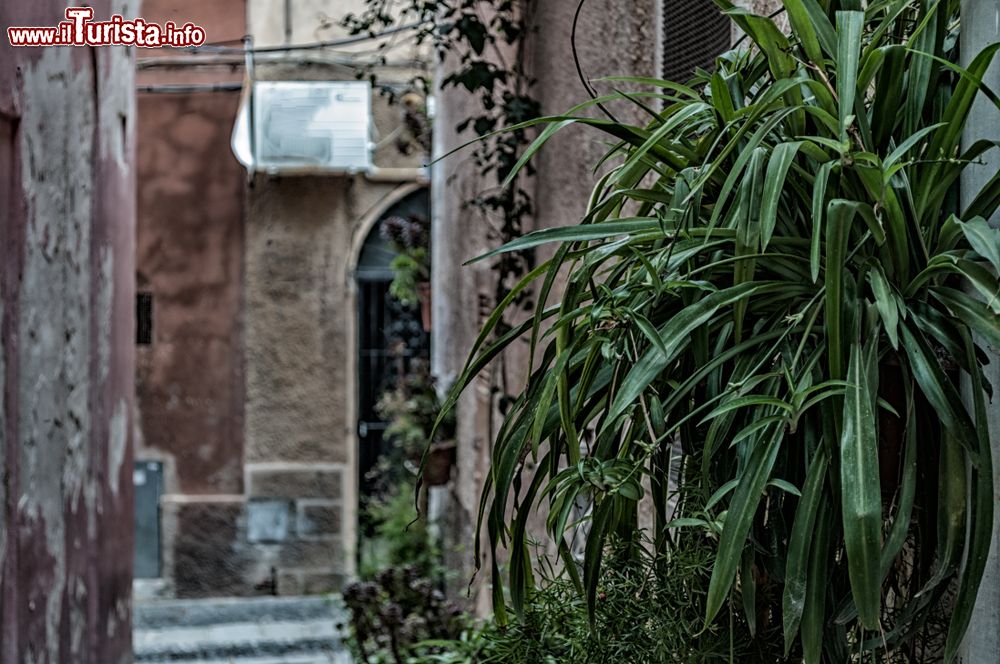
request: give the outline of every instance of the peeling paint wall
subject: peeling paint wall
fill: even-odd
[[[110,663],[130,661],[130,627],[132,524],[131,452],[134,216],[132,58],[123,48],[66,48],[16,49],[0,44],[0,204],[5,208],[0,219],[0,307],[2,400],[0,404],[3,519],[0,528],[0,661]],[[47,1],[0,4],[0,25],[53,25],[62,19],[66,2]],[[97,15],[135,13],[135,1],[94,2]]]

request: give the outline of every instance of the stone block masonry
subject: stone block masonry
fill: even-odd
[[[248,466],[249,484],[249,496],[254,497],[281,498],[339,498],[341,493],[341,479],[344,467],[337,465],[311,464],[282,464],[252,464]]]
[[[246,489],[244,494],[198,496],[179,494],[166,494],[162,500],[163,538],[169,543],[163,554],[164,578],[168,580],[166,594],[182,598],[233,596],[309,594],[339,592],[350,568],[345,545],[342,477],[347,470],[340,464],[273,462],[248,465],[242,483]]]
[[[287,528],[273,539],[269,557],[274,563],[277,575],[277,594],[328,592],[339,589],[344,579],[345,554],[343,544],[343,474],[348,471],[340,464],[265,463],[248,465],[246,485],[249,498],[248,512],[252,517],[254,504],[284,504],[288,507]]]

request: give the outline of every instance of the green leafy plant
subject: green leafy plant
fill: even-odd
[[[607,662],[683,662],[687,664],[718,662],[775,662],[772,643],[780,639],[779,626],[771,626],[755,641],[741,615],[703,631],[701,627],[712,552],[710,540],[694,537],[655,560],[631,544],[613,539],[608,546],[599,584],[592,628],[586,605],[571,582],[563,577],[550,578],[525,601],[523,619],[504,626],[489,622],[450,642],[434,641],[429,644],[443,651],[426,654],[420,662],[463,662],[521,664],[576,662],[583,664],[603,664]]]
[[[429,222],[421,216],[412,215],[408,217],[393,216],[386,219],[380,225],[380,234],[397,253],[390,264],[394,276],[389,288],[391,294],[402,304],[413,306],[420,302],[420,285],[430,281]]]
[[[427,530],[425,519],[419,518],[413,499],[420,456],[429,443],[439,441],[453,433],[453,417],[446,415],[442,424],[435,431],[434,424],[442,410],[426,360],[411,357],[406,373],[381,395],[376,405],[377,414],[387,423],[383,435],[390,444],[366,476],[372,487],[371,493],[361,497],[359,521],[365,535],[361,540],[361,577],[367,579],[375,578],[380,570],[389,567],[416,566],[423,575],[439,576],[438,562],[439,550]]]
[[[427,576],[416,566],[386,567],[378,573],[374,580],[351,583],[344,591],[344,600],[351,613],[351,648],[356,659],[367,664],[402,664],[413,661],[415,653],[437,650],[425,645],[416,650],[416,646],[432,639],[445,640],[457,639],[468,625],[468,619],[457,603],[447,600],[435,581]]]
[[[715,543],[702,618],[709,629],[738,611],[754,633],[780,623],[785,654],[798,653],[808,662],[952,660],[967,628],[990,544],[993,503],[982,342],[1000,348],[1000,234],[985,222],[1000,205],[1000,173],[973,195],[958,196],[959,176],[995,144],[987,140],[963,147],[960,140],[973,101],[1000,102],[980,81],[1000,44],[988,47],[963,69],[958,62],[959,1],[784,0],[793,36],[787,36],[769,19],[716,0],[750,40],[686,84],[632,78],[652,91],[612,94],[521,127],[547,125],[519,161],[523,165],[555,132],[570,124],[584,124],[611,136],[612,147],[580,225],[532,232],[483,257],[559,242],[555,256],[526,274],[489,317],[447,405],[506,346],[527,335],[533,360],[526,386],[508,410],[495,442],[480,515],[492,555],[495,619],[506,624],[508,602],[523,620],[536,582],[527,518],[537,508],[595,622],[603,557],[609,537],[635,533],[646,481],[654,514],[651,548],[664,553],[697,536]],[[540,300],[533,317],[506,330],[497,326],[506,308],[530,286]],[[629,103],[649,117],[644,126],[585,116],[581,110]],[[581,561],[572,555],[567,541],[575,534],[587,540]],[[559,298],[550,303],[559,275],[567,275]],[[970,386],[968,407],[959,396],[962,381]]]
[[[372,498],[364,504],[363,525],[371,531],[371,535],[361,540],[360,577],[366,580],[374,580],[383,569],[413,567],[424,577],[440,577],[439,551],[427,529],[426,520],[419,518],[413,502],[414,479],[402,477],[382,495]]]
[[[383,392],[376,405],[376,411],[386,423],[386,429],[383,435],[393,443],[393,457],[390,462],[397,465],[409,460],[416,465],[422,452],[430,442],[438,442],[453,437],[454,422],[453,413],[446,413],[442,424],[435,429],[434,425],[441,412],[441,405],[430,370],[425,361],[412,360],[409,372],[401,378],[396,386]]]

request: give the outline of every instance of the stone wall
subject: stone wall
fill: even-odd
[[[0,470],[2,474],[0,532],[0,661],[110,664],[131,662],[132,459],[134,260],[133,58],[124,48],[12,48],[0,40],[0,304]],[[68,3],[40,0],[32,3],[0,3],[0,25],[56,25]],[[92,2],[97,15],[134,14],[136,1]]]
[[[447,386],[459,375],[482,323],[493,304],[495,275],[484,262],[465,267],[462,263],[492,247],[487,224],[464,204],[493,183],[480,180],[467,152],[459,152],[435,163],[432,188],[433,314],[435,325],[432,346],[432,367],[440,385]],[[524,381],[524,353],[517,350],[501,365],[496,362],[467,389],[457,406],[457,466],[452,484],[437,490],[431,501],[438,513],[449,567],[459,571],[454,587],[463,591],[475,568],[472,550],[480,491],[489,468],[490,437],[497,425],[492,386],[502,378],[489,372],[506,371],[504,378],[513,390]],[[583,7],[577,30],[577,47],[583,72],[592,81],[610,75],[656,75],[658,59],[659,2],[616,3],[610,0],[592,0]],[[595,181],[592,168],[606,148],[597,132],[571,126],[561,132],[536,156],[537,175],[525,185],[531,191],[536,213],[530,223],[537,229],[579,222]],[[536,4],[529,62],[531,74],[537,79],[531,93],[541,101],[543,114],[558,114],[589,98],[576,73],[570,39],[576,0],[539,0]],[[472,138],[471,133],[457,134],[454,126],[479,109],[463,90],[449,88],[437,91],[438,109],[435,126],[435,155],[444,155]],[[489,592],[476,594],[479,611],[489,611]],[[483,588],[489,574],[481,571],[476,588]],[[439,81],[447,73],[448,62],[438,76]]]
[[[279,539],[294,550],[292,558],[276,559],[280,594],[339,589],[341,580],[355,571],[357,493],[355,388],[355,305],[352,265],[371,223],[388,202],[412,186],[369,182],[361,177],[257,177],[248,195],[246,272],[247,306],[246,354],[247,370],[247,482],[248,510],[276,510],[289,523]]]

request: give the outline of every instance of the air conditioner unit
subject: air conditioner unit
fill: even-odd
[[[256,81],[253,85],[252,103],[252,144],[239,151],[249,154],[249,159],[240,158],[249,168],[278,174],[348,172],[368,172],[372,167],[369,135],[371,120],[371,86],[364,81],[322,82],[292,81]]]

